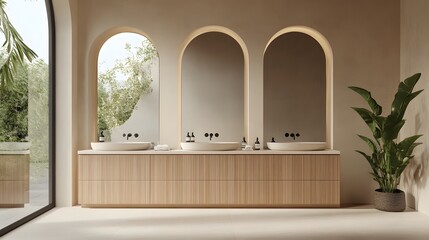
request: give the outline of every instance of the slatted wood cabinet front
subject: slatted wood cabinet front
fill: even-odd
[[[0,153],[0,208],[22,207],[29,202],[29,154],[15,154],[1,155]]]
[[[339,207],[340,201],[340,155],[268,155],[262,154],[232,155],[186,155],[174,154],[162,155],[79,155],[78,188],[78,195],[79,203],[85,207],[260,207]]]

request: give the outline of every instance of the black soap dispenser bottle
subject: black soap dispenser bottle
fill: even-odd
[[[258,138],[257,136],[254,146],[254,150],[260,150],[260,143]]]
[[[195,142],[195,136],[193,131],[190,137],[190,142]]]
[[[105,137],[103,131],[101,131],[99,138],[99,142],[105,142]]]
[[[185,138],[186,143],[187,142],[191,142],[191,137],[188,131],[187,134]]]
[[[244,150],[247,144],[246,139],[245,141],[245,137],[243,137],[243,139],[241,143],[241,149]]]

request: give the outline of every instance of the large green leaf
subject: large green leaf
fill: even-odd
[[[0,69],[0,87],[5,88],[12,86],[13,80],[17,73],[19,66],[24,64],[26,60],[31,61],[37,58],[37,54],[29,47],[24,43],[23,39],[10,21],[6,12],[6,0],[0,0],[0,30],[4,35],[4,41],[1,47],[6,47],[8,56],[4,65]]]
[[[373,99],[370,92],[362,88],[358,87],[352,87],[348,87],[363,97],[367,102],[373,113],[378,116],[379,115],[382,113],[382,107],[377,103],[375,99]]]
[[[368,126],[373,134],[375,136],[376,136],[377,130],[377,125],[375,121],[374,120],[375,115],[370,111],[364,108],[360,108],[352,107],[352,109],[356,111],[361,117]]]
[[[358,134],[359,138],[361,138],[364,142],[368,143],[367,144],[370,148],[372,152],[374,152],[378,151],[378,147],[376,143],[371,139],[365,136],[359,135]]]
[[[397,138],[399,133],[401,129],[405,123],[405,120],[402,120],[402,119],[398,121],[393,115],[389,115],[386,119],[384,126],[382,130],[382,135],[383,141],[391,141]]]
[[[411,156],[413,152],[415,147],[418,147],[416,146],[423,144],[419,142],[417,143],[413,143],[408,150],[405,156],[407,156],[411,158],[413,157]]]
[[[410,77],[399,83],[398,90],[392,103],[391,110],[392,114],[398,120],[403,118],[406,109],[410,101],[420,94],[423,90],[420,90],[416,92],[412,92],[414,87],[420,78],[421,74],[417,73]]]
[[[417,139],[424,135],[413,135],[415,136],[411,136],[407,138],[406,138],[399,143],[398,142],[398,147],[401,152],[403,155],[403,157],[408,156],[408,154],[411,147],[412,149],[412,150],[418,145],[420,144],[418,143],[414,143],[418,140]]]
[[[395,101],[397,101],[397,103],[392,104],[392,110],[390,115],[396,119],[397,121],[402,119],[409,104],[414,98],[420,94],[423,90],[420,90],[412,93],[404,92],[398,92],[395,97]]]

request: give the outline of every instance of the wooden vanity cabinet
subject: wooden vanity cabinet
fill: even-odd
[[[223,154],[189,154],[117,155],[89,155],[79,155],[78,169],[79,203],[85,207],[339,207],[340,201],[340,155],[315,155]]]
[[[24,207],[24,203],[25,204],[29,202],[29,154],[0,154],[0,208]]]

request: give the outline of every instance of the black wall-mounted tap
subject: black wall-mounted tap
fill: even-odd
[[[126,139],[129,140],[129,138],[133,136],[133,134],[131,133],[125,134],[127,133],[123,133],[123,137],[124,137],[128,138]],[[138,133],[134,133],[134,136],[136,138],[140,137],[139,136],[139,134]]]
[[[208,134],[210,133],[205,133],[204,136],[206,137],[210,137],[210,142],[212,140],[213,136],[215,137],[219,137],[219,133],[215,133],[215,134],[212,133]]]
[[[288,134],[290,133],[285,133],[285,137],[289,137],[289,135],[292,139],[293,137],[293,140],[296,140],[296,137],[300,137],[300,134],[298,133],[292,133]]]

